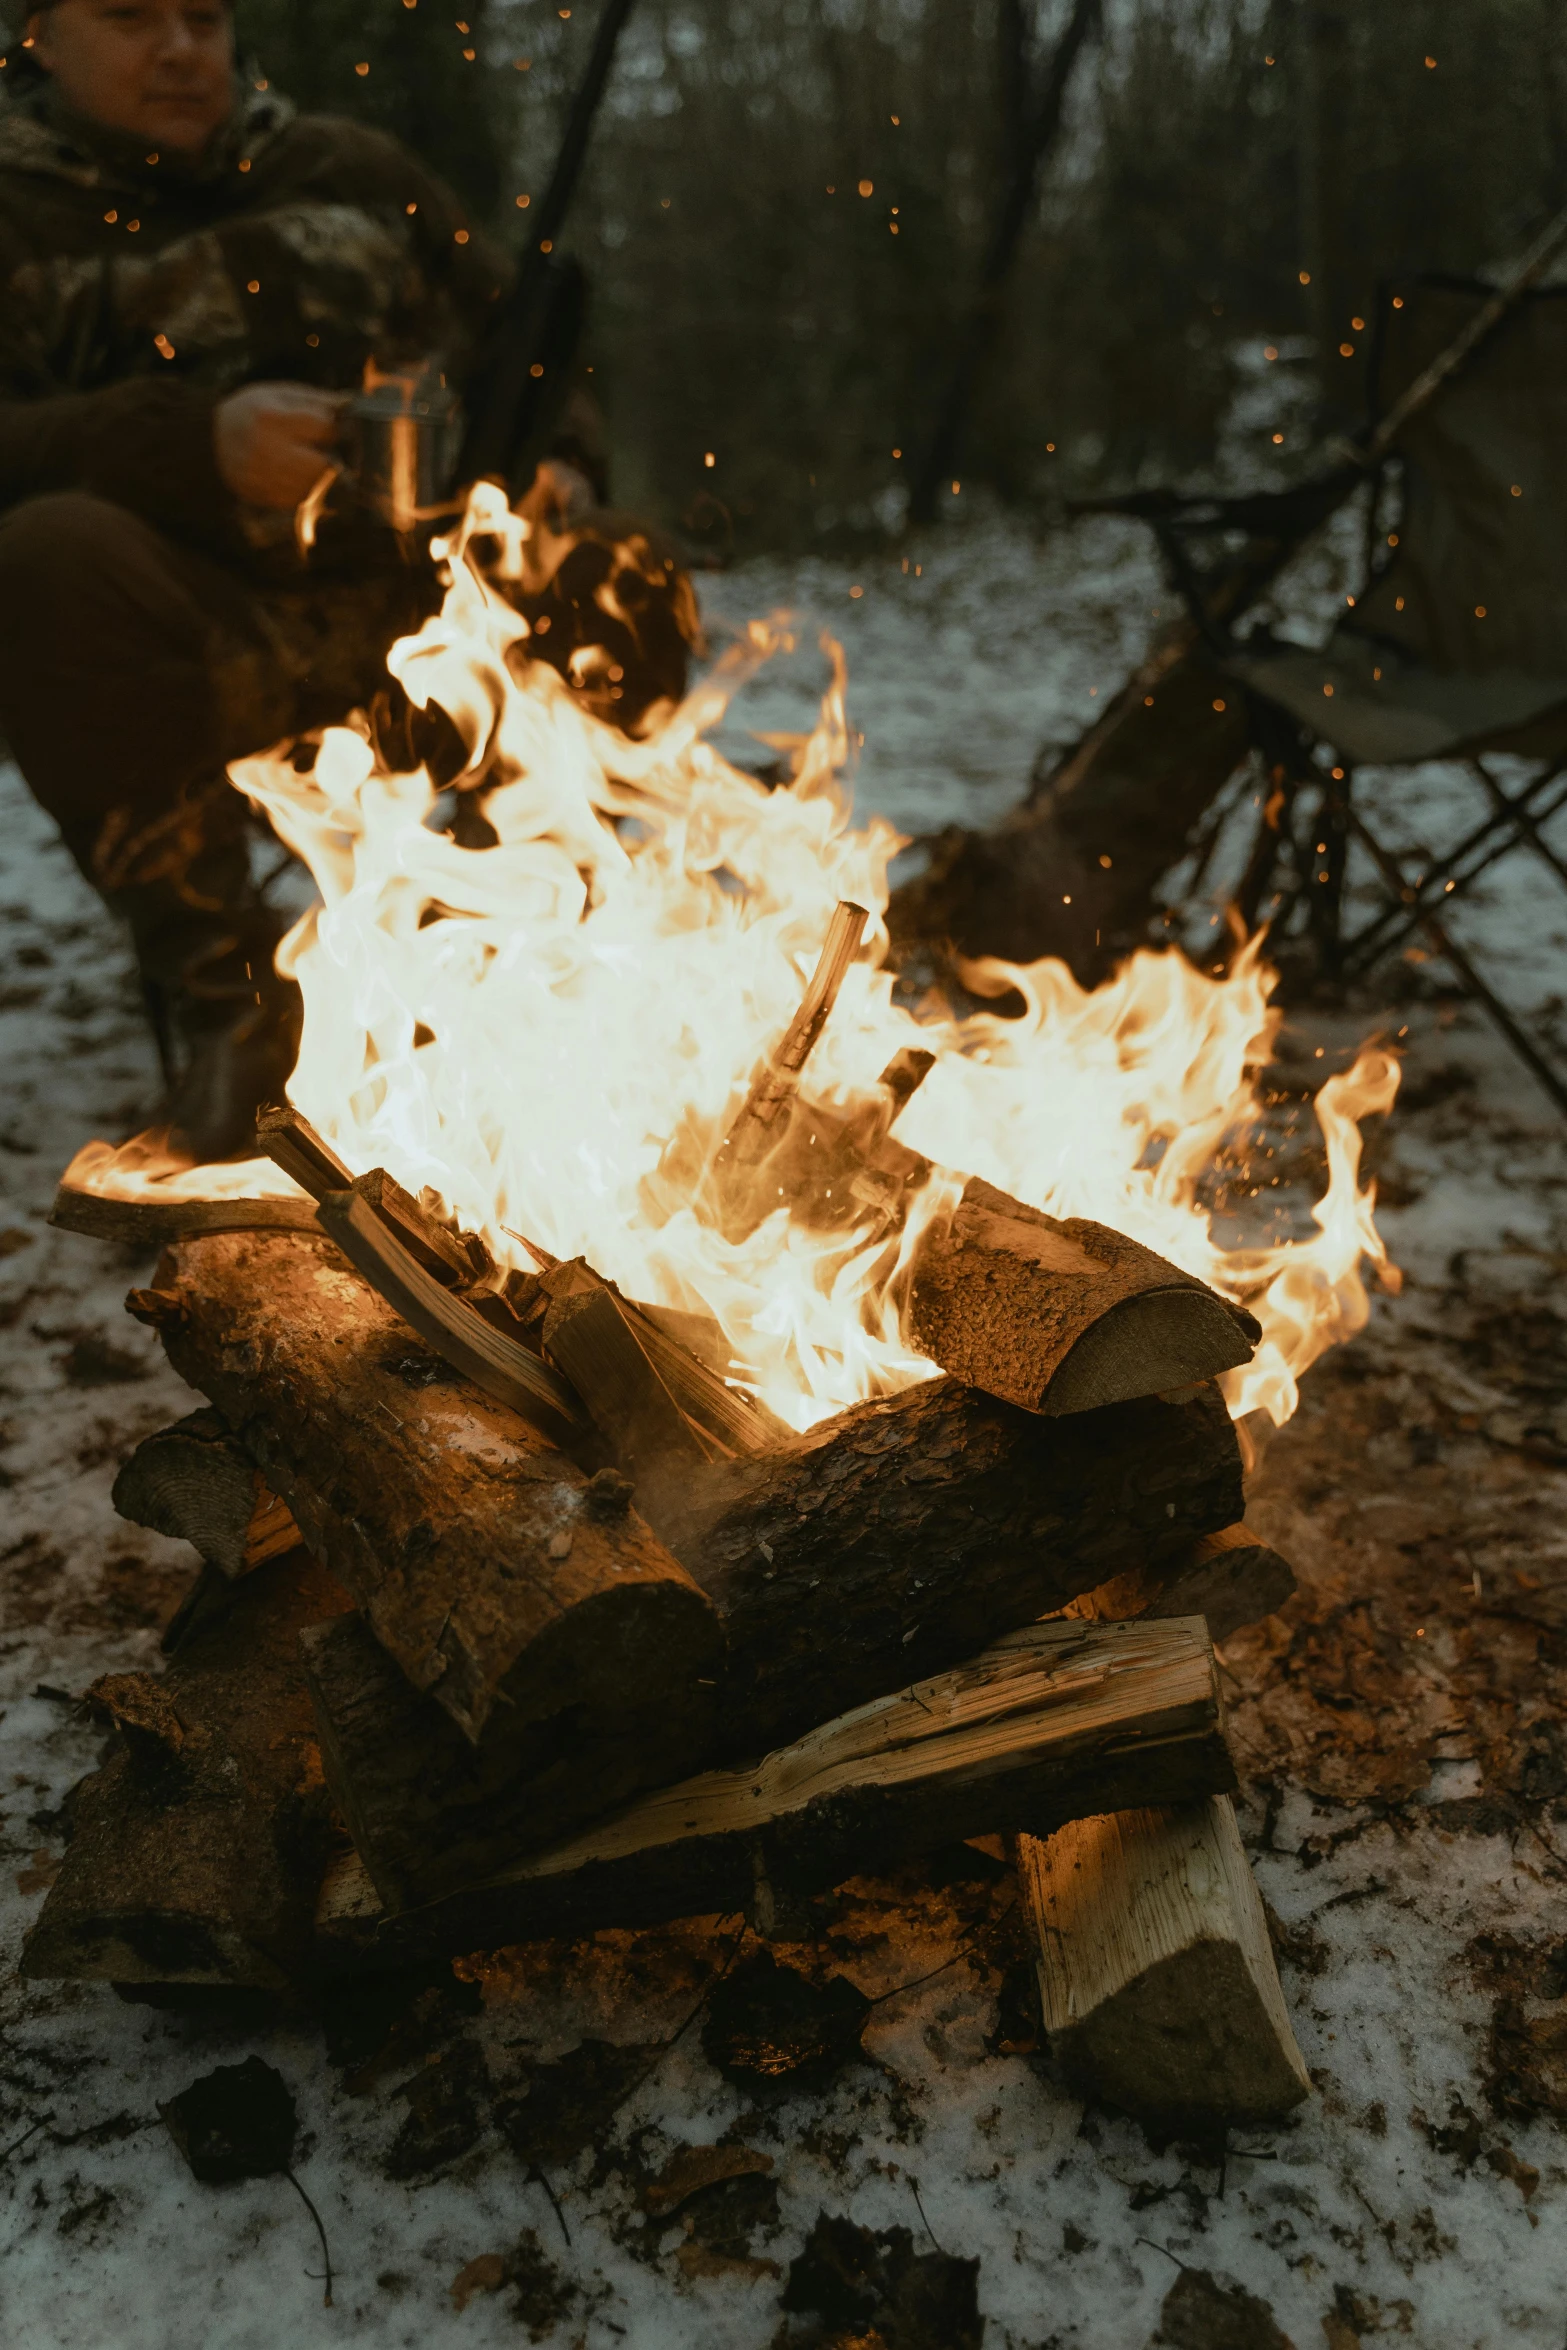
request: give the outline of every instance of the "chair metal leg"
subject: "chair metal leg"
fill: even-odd
[[[1539,774],[1516,796],[1501,795],[1506,807],[1495,809],[1443,858],[1426,865],[1418,883],[1404,882],[1399,903],[1387,906],[1346,941],[1342,970],[1345,977],[1358,976],[1420,928],[1424,910],[1463,890],[1487,868],[1518,845],[1516,824],[1526,814],[1538,825],[1547,822],[1567,800],[1567,783],[1561,780],[1566,762],[1559,762]],[[1552,786],[1556,787],[1547,805],[1539,803]]]
[[[1480,974],[1475,965],[1433,912],[1421,911],[1417,920],[1436,951],[1454,968],[1467,992],[1482,1006],[1561,1112],[1567,1115],[1567,1082],[1547,1061],[1532,1038]],[[1408,887],[1396,858],[1374,837],[1359,814],[1346,806],[1346,818],[1350,830],[1372,858],[1389,889],[1401,897]]]
[[[1469,762],[1471,770],[1487,792],[1499,817],[1512,823],[1521,841],[1533,849],[1538,856],[1567,887],[1567,864],[1544,838],[1534,817],[1514,799],[1510,798],[1479,756]]]
[[[1313,843],[1308,914],[1323,977],[1334,981],[1340,976],[1343,962],[1342,919],[1343,892],[1348,845],[1352,771],[1343,771],[1327,789],[1316,821],[1321,831]]]

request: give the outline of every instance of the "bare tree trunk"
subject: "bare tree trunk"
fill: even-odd
[[[1078,57],[1099,19],[1099,0],[1074,0],[1071,15],[1056,47],[1036,103],[1031,110],[1008,92],[1002,112],[1009,153],[1009,175],[981,277],[978,296],[959,335],[956,366],[911,497],[912,519],[927,522],[933,518],[941,483],[952,475],[975,390],[998,342],[1004,316],[1004,296],[1023,231],[1033,209],[1042,172],[1058,136],[1066,95]],[[1021,0],[1001,0],[1000,20],[1003,78],[1010,76],[1022,90],[1028,88],[1027,27]]]

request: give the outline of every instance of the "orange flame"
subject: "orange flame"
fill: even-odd
[[[933,1375],[901,1334],[899,1275],[924,1224],[975,1174],[1058,1216],[1090,1215],[1133,1236],[1255,1311],[1266,1333],[1254,1361],[1226,1381],[1231,1410],[1289,1417],[1307,1364],[1367,1319],[1361,1259],[1393,1277],[1359,1175],[1359,1118],[1390,1107],[1399,1077],[1393,1056],[1372,1049],[1317,1095],[1330,1178],[1309,1240],[1226,1251],[1198,1194],[1217,1151],[1257,1121],[1256,1079],[1278,1025],[1258,940],[1224,978],[1205,977],[1176,953],[1137,952],[1105,986],[1086,994],[1059,963],[976,965],[967,976],[984,994],[1015,987],[1025,1015],[911,1016],[884,967],[887,868],[902,841],[879,817],[856,829],[840,779],[848,747],[841,654],[789,787],[770,792],[722,758],[706,738],[739,684],[788,639],[782,621],[758,622],[687,700],[638,742],[598,722],[528,649],[527,627],[469,559],[471,540],[501,541],[500,574],[523,574],[529,524],[482,484],[448,545],[444,608],[388,657],[411,700],[444,709],[461,732],[497,845],[468,850],[428,825],[438,794],[428,775],[380,771],[363,721],[325,731],[310,774],[279,752],[237,763],[232,776],[312,872],[321,898],[285,940],[278,963],[302,985],[306,1020],[290,1097],[356,1172],[382,1164],[415,1193],[427,1187],[505,1263],[528,1264],[522,1234],[559,1256],[584,1255],[630,1297],[716,1316],[733,1350],[732,1376],[795,1427]],[[938,1164],[897,1239],[863,1218],[823,1231],[784,1200],[742,1239],[655,1180],[672,1137],[720,1137],[799,1002],[836,905],[847,898],[871,910],[871,926],[805,1074],[809,1095],[842,1115],[875,1098],[877,1075],[902,1047],[935,1053],[935,1065],[898,1120],[898,1139]]]

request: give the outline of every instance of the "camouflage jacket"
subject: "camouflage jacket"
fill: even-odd
[[[238,547],[238,516],[212,455],[212,407],[247,381],[289,379],[333,389],[357,388],[368,358],[384,366],[436,352],[459,384],[507,273],[502,257],[466,220],[457,198],[391,137],[334,117],[302,117],[270,90],[247,92],[228,128],[198,162],[145,153],[137,142],[69,117],[42,88],[0,107],[0,509],[51,489],[88,488],[166,528]]]

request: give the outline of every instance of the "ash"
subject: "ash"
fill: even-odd
[[[1552,1302],[1566,1249],[1559,1123],[1488,1029],[1423,962],[1365,1004],[1293,1011],[1275,1070],[1277,1213],[1300,1215],[1319,1176],[1308,1097],[1367,1033],[1402,1034],[1407,1086],[1373,1153],[1404,1296],[1379,1301],[1368,1333],[1309,1374],[1299,1416],[1266,1450],[1249,1514],[1301,1574],[1299,1598],[1223,1652],[1251,1846],[1315,2094],[1291,2125],[1206,2146],[1163,2142],[1068,2095],[1033,2042],[1011,1878],[991,1855],[960,1847],[894,1883],[862,1879],[817,1906],[810,1939],[772,1953],[819,1987],[840,1975],[872,2001],[861,2037],[797,2088],[736,2073],[712,2021],[757,1950],[732,1919],[504,1953],[318,2010],[179,2013],[121,2001],[108,1987],[4,1984],[0,2079],[5,2338],[30,2350],[113,2341],[120,2350],[465,2342],[730,2350],[878,2339],[890,2350],[951,2350],[982,2335],[988,2350],[1133,2350],[1153,2341],[1349,2346],[1399,2336],[1433,2350],[1561,2342],[1567,2286],[1567,1938],[1567,1323]],[[144,1123],[155,1085],[126,953],[8,769],[0,898],[0,1605],[0,1929],[9,1971],[62,1848],[61,1801],[98,1746],[71,1697],[101,1672],[157,1666],[157,1635],[192,1575],[191,1553],[115,1518],[108,1492],[118,1460],[192,1401],[120,1304],[146,1260],[44,1227],[55,1178],[80,1141]],[[932,541],[917,577],[896,556],[735,572],[707,593],[714,624],[785,602],[846,638],[862,757],[857,796],[910,828],[988,820],[1022,789],[1036,742],[1072,733],[1113,688],[1162,594],[1143,540],[1118,526],[1088,524],[1038,547],[1015,525],[984,519]],[[156,2112],[200,2075],[255,2053],[280,2072],[300,2105],[295,2171],[322,2215],[337,2276],[327,2311],[315,2228],[284,2178],[198,2186]],[[1517,856],[1463,910],[1462,931],[1515,1003],[1560,1027],[1567,905]],[[871,2232],[877,2269],[930,2287],[847,2315],[824,2307],[821,2214]],[[1364,782],[1395,837],[1453,831],[1460,782],[1429,770]],[[760,730],[806,723],[820,672],[801,655],[737,714]],[[1332,602],[1331,544],[1281,621]],[[1198,946],[1217,897],[1184,909]]]

